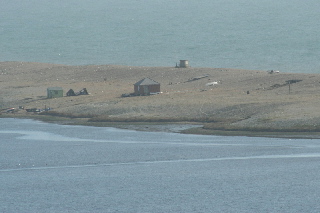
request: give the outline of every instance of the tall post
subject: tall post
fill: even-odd
[[[289,95],[291,91],[291,83],[289,81]]]

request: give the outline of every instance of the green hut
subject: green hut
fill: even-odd
[[[63,97],[63,89],[60,87],[50,87],[48,88],[47,89],[47,98],[54,98]]]

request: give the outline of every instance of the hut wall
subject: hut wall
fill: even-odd
[[[160,84],[158,85],[135,85],[134,88],[134,93],[137,95],[150,95],[150,93],[155,93],[160,92]]]
[[[47,98],[52,98],[63,97],[63,90],[61,89],[52,88],[48,88],[47,91]]]
[[[160,85],[149,85],[148,87],[149,93],[155,93],[160,92]]]
[[[180,60],[180,68],[188,68],[189,66],[189,61],[187,60]]]

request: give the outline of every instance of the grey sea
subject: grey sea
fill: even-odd
[[[320,140],[284,139],[188,135],[174,133],[152,132],[142,132],[109,128],[77,126],[66,126],[44,123],[38,121],[1,118],[0,123],[0,212],[152,212],[184,212],[291,212],[320,212]]]
[[[320,23],[320,0],[261,0],[257,1],[247,0],[183,0],[96,0],[92,1],[86,0],[1,0],[0,13],[0,61],[21,61],[44,62],[73,65],[94,64],[115,64],[135,66],[173,66],[181,59],[189,60],[190,65],[194,67],[215,67],[266,70],[272,69],[284,72],[307,73],[320,73]]]

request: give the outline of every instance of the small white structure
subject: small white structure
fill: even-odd
[[[213,86],[218,84],[218,82],[210,82],[205,85],[207,86]]]
[[[280,71],[278,70],[268,70],[268,73],[271,74],[276,73],[280,73]]]

